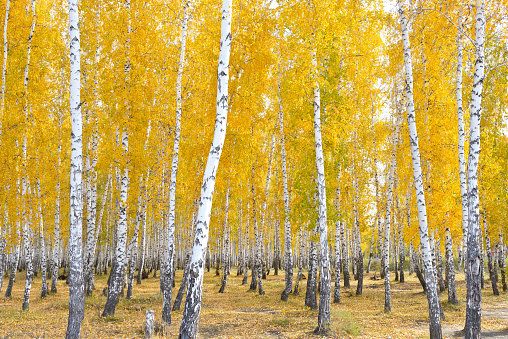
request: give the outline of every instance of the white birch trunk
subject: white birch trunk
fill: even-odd
[[[167,257],[165,263],[163,299],[163,305],[162,320],[169,325],[171,322],[171,303],[173,279],[173,264],[174,250],[175,246],[174,241],[175,226],[176,186],[178,167],[179,148],[181,127],[182,101],[182,97],[181,92],[183,69],[185,61],[185,52],[190,1],[188,0],[184,4],[183,13],[183,17],[181,29],[181,35],[180,56],[178,68],[176,88],[176,106],[174,140],[173,154],[171,168],[169,196],[168,229],[168,238]]]
[[[467,193],[466,170],[464,147],[465,132],[463,114],[462,91],[462,71],[463,57],[462,34],[462,19],[460,11],[459,13],[457,36],[457,54],[456,87],[457,116],[458,118],[458,152],[460,185],[461,195],[462,217],[463,243],[463,253],[467,257],[468,219],[468,200]]]
[[[429,311],[430,338],[440,339],[442,338],[440,310],[435,278],[433,272],[430,249],[424,190],[418,138],[415,119],[415,111],[413,95],[413,79],[412,58],[410,44],[408,23],[405,14],[402,0],[398,0],[397,5],[398,13],[400,18],[402,39],[404,56],[405,76],[405,83],[407,106],[407,116],[413,168],[413,172],[417,204],[419,223],[420,242],[422,253],[425,273],[426,287]]]
[[[196,338],[202,298],[202,286],[204,273],[205,257],[208,243],[209,231],[209,224],[216,176],[220,158],[225,140],[227,123],[228,104],[229,63],[231,48],[231,34],[232,0],[223,0],[220,49],[217,76],[217,110],[214,135],[204,173],[201,194],[191,258],[189,263],[190,269],[187,294],[180,332],[180,339]]]
[[[102,316],[103,317],[114,315],[117,304],[126,279],[127,251],[127,200],[129,184],[128,151],[128,138],[129,132],[127,126],[123,126],[121,134],[121,146],[123,150],[123,156],[125,159],[124,167],[121,175],[120,188],[120,199],[118,209],[118,222],[116,230],[117,239],[116,243],[115,256],[116,262],[113,266],[115,271],[111,272],[112,278],[107,299]],[[125,82],[125,87],[129,86],[128,83],[131,65],[129,56],[131,27],[130,14],[131,9],[130,4],[130,0],[125,0],[125,9],[128,17],[127,28],[127,36],[125,46],[126,61],[124,66]],[[126,110],[130,111],[130,103],[126,101]],[[130,113],[126,113],[127,120]]]
[[[225,290],[227,284],[227,280],[229,275],[230,265],[230,237],[228,217],[229,207],[229,197],[230,187],[228,187],[226,192],[225,213],[225,218],[223,228],[223,248],[222,269],[223,273],[219,293],[223,293]]]
[[[2,141],[3,127],[2,123],[5,110],[5,88],[7,69],[8,47],[7,31],[10,5],[10,0],[6,0],[6,8],[4,24],[4,35],[3,33],[4,43],[3,59],[2,76],[1,98],[0,107],[0,146]]]
[[[468,207],[468,233],[466,262],[467,286],[467,293],[466,316],[465,339],[481,338],[481,272],[480,261],[482,254],[479,243],[481,233],[480,229],[479,212],[478,170],[480,151],[480,128],[485,61],[484,59],[485,29],[486,22],[485,17],[485,2],[482,0],[478,0],[476,8],[475,41],[474,45],[476,58],[471,100],[470,117],[470,137],[467,173]]]
[[[78,0],[69,0],[69,7],[70,60],[70,106],[72,133],[71,134],[71,158],[70,181],[70,204],[69,249],[70,261],[69,284],[69,313],[66,337],[68,339],[80,338],[80,331],[81,323],[84,317],[85,305],[85,300],[83,276],[82,245],[82,174],[83,170],[82,147],[82,121],[80,91],[80,80],[81,76],[80,57],[80,40],[79,19]]]
[[[323,149],[321,131],[321,119],[320,87],[317,78],[317,67],[316,52],[313,50],[314,84],[314,100],[313,104],[314,110],[314,128],[317,175],[317,180],[319,203],[319,232],[320,254],[321,263],[320,270],[320,293],[319,302],[318,325],[314,332],[318,334],[326,333],[329,329],[330,323],[331,282],[331,272],[328,249],[326,189],[324,163]]]
[[[287,301],[289,295],[292,291],[293,279],[293,261],[291,235],[291,226],[289,218],[290,214],[290,201],[288,189],[288,184],[287,165],[285,144],[284,123],[284,114],[282,102],[281,87],[282,78],[280,42],[278,44],[278,75],[277,90],[279,110],[278,114],[280,137],[281,157],[283,185],[284,215],[284,253],[283,264],[285,272],[285,288],[281,295],[281,301]],[[277,26],[277,36],[280,41],[280,28]],[[278,11],[276,16],[279,16]]]
[[[28,94],[28,80],[32,40],[35,28],[36,17],[35,8],[35,0],[31,0],[32,20],[30,34],[28,38],[27,57],[27,61],[24,73],[24,88],[23,92],[24,100],[23,107],[26,125],[24,134],[22,150],[23,164],[22,164],[24,175],[22,179],[22,198],[23,202],[22,213],[24,247],[26,262],[26,274],[24,298],[22,307],[23,311],[29,309],[29,300],[33,278],[33,252],[30,234],[30,222],[27,213],[27,200],[26,196],[29,183],[28,175],[27,142],[27,137],[30,121],[29,123]]]
[[[389,275],[389,267],[390,237],[391,209],[395,180],[395,176],[397,164],[396,159],[396,152],[398,140],[400,120],[397,108],[397,114],[392,142],[392,151],[390,163],[390,167],[388,181],[388,188],[386,204],[384,228],[385,233],[384,238],[383,265],[384,275],[385,297],[384,312],[391,312],[391,295]]]
[[[38,177],[37,182],[37,193],[39,201],[38,208],[39,216],[40,220],[39,224],[40,224],[40,260],[41,266],[41,297],[43,298],[47,296],[48,292],[48,288],[46,279],[47,275],[47,269],[46,252],[44,232],[44,224],[42,204],[41,200],[40,187],[40,181]],[[1,256],[1,251],[0,254]]]

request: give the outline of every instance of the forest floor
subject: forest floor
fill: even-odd
[[[317,324],[317,310],[311,310],[304,305],[306,279],[300,285],[301,292],[298,296],[290,295],[288,302],[280,301],[280,294],[284,286],[284,272],[280,270],[278,276],[269,275],[262,283],[266,294],[261,296],[249,289],[248,285],[241,285],[241,277],[236,276],[236,268],[228,280],[228,284],[224,294],[218,294],[220,277],[216,276],[214,271],[205,273],[203,303],[199,326],[199,338],[322,338],[311,333]],[[391,282],[392,301],[392,313],[384,313],[384,280],[371,280],[373,273],[365,274],[363,295],[355,296],[356,281],[351,280],[351,288],[341,288],[341,303],[331,305],[331,332],[327,337],[334,338],[428,338],[428,321],[427,300],[415,276],[406,277],[406,283]],[[0,338],[64,338],[66,329],[68,312],[68,287],[64,281],[58,281],[58,292],[41,300],[40,293],[41,277],[36,277],[33,284],[29,311],[21,311],[24,287],[24,273],[18,273],[11,298],[3,297],[9,279],[5,279],[0,300]],[[82,324],[82,338],[144,338],[145,310],[154,309],[156,321],[161,319],[162,297],[159,293],[159,279],[151,277],[134,286],[134,295],[131,300],[121,299],[114,316],[104,319],[99,316],[103,309],[106,299],[101,293],[106,284],[107,276],[96,276],[96,293],[86,299],[85,317]],[[490,282],[486,281],[482,299],[482,329],[484,338],[508,338],[508,293],[501,291],[501,296],[494,296],[490,287]],[[443,333],[446,338],[461,337],[459,332],[463,327],[465,316],[465,287],[463,274],[457,274],[457,291],[460,305],[450,305],[447,301],[447,292],[441,293],[446,320],[443,324]],[[166,337],[177,338],[184,305],[183,301],[181,311],[172,312],[172,323],[166,333]],[[178,270],[176,277],[176,286],[173,290],[173,301],[179,288],[183,270]]]

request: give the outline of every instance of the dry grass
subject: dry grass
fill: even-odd
[[[199,332],[201,338],[320,338],[311,333],[317,322],[317,312],[304,307],[305,279],[302,283],[300,296],[290,296],[288,302],[279,301],[284,282],[283,272],[278,276],[269,275],[263,284],[267,295],[261,296],[241,284],[241,277],[236,277],[234,269],[224,294],[218,293],[220,279],[213,272],[205,273],[203,305],[200,321]],[[416,277],[406,277],[406,283],[392,282],[392,313],[384,313],[384,281],[371,281],[368,274],[364,282],[364,292],[362,296],[355,296],[356,281],[352,281],[352,288],[341,290],[342,304],[332,304],[331,331],[328,337],[335,338],[428,338],[427,326],[428,316],[426,299]],[[21,311],[24,283],[24,274],[18,274],[11,298],[0,297],[0,338],[61,338],[65,335],[68,307],[68,288],[62,280],[58,285],[59,293],[40,299],[40,276],[34,280],[29,311]],[[115,316],[104,319],[99,316],[107,299],[100,293],[105,286],[107,277],[97,276],[95,295],[86,299],[86,311],[82,326],[82,338],[142,338],[146,309],[154,309],[157,320],[161,318],[162,298],[159,293],[159,279],[150,278],[134,288],[134,297],[130,300],[121,299],[117,307]],[[495,297],[487,287],[483,292],[483,304],[485,312],[481,327],[487,331],[501,331],[508,321],[508,294],[501,291],[501,296]],[[450,305],[446,302],[447,294],[442,292],[443,306],[447,319],[443,324],[444,335],[448,337],[463,327],[465,310],[464,276],[459,274],[457,288],[460,305]],[[172,313],[173,321],[166,334],[171,338],[177,337],[182,311]],[[181,279],[182,271],[177,271],[177,287],[172,290],[175,298]],[[4,291],[8,282],[5,278]]]

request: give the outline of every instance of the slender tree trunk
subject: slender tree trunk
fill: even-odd
[[[448,302],[452,304],[458,304],[457,293],[456,295],[455,278],[455,271],[453,261],[453,253],[452,240],[449,227],[446,227],[445,243],[446,259],[446,267],[448,279],[447,278],[448,296]]]
[[[52,257],[52,266],[51,293],[57,293],[57,283],[60,265],[60,162],[61,144],[59,139],[58,149],[57,154],[58,152],[57,170],[57,177],[55,205],[55,213],[54,217],[55,221],[54,226],[54,239]],[[59,131],[61,134],[61,120],[59,117]]]
[[[242,285],[243,285],[247,284],[248,280],[248,275],[250,256],[249,240],[250,234],[249,236],[250,230],[250,220],[248,212],[249,210],[249,204],[247,204],[247,212],[246,223],[245,240],[246,242],[244,250],[244,275],[242,281]]]
[[[80,87],[81,70],[80,63],[80,37],[78,4],[78,0],[69,0],[70,64],[70,105],[72,130],[71,137],[70,201],[69,251],[70,261],[69,284],[69,313],[66,337],[68,339],[80,338],[80,331],[81,323],[84,317],[85,307],[85,299],[83,275],[82,246],[82,212],[83,208],[82,195],[82,172],[83,168],[82,157],[82,119],[81,110]]]
[[[2,126],[5,109],[5,93],[6,89],[5,89],[7,70],[8,46],[8,38],[7,33],[8,23],[10,4],[10,0],[6,0],[6,7],[4,25],[4,32],[3,36],[4,40],[3,61],[2,74],[1,100],[0,105],[0,145],[1,145],[3,130],[3,126]]]
[[[12,259],[11,266],[11,271],[8,284],[5,295],[6,299],[11,297],[13,285],[15,281],[15,278],[18,264],[20,257],[20,246],[18,242],[15,247],[15,251]],[[19,238],[19,226],[18,224],[17,231],[17,238]]]
[[[466,175],[466,165],[464,151],[464,146],[465,132],[463,114],[462,89],[462,66],[463,62],[462,27],[462,16],[459,8],[459,11],[457,37],[457,57],[456,80],[456,98],[457,106],[458,128],[458,149],[459,171],[459,175],[461,195],[462,217],[463,245],[463,254],[461,258],[467,257],[468,222],[468,199]],[[466,264],[463,269],[467,270]],[[468,282],[466,277],[466,287]]]
[[[490,234],[488,227],[486,214],[484,211],[483,216],[483,224],[485,231],[485,240],[487,257],[488,263],[489,275],[491,282],[493,293],[494,295],[498,296],[499,292],[497,284],[497,271],[494,262],[493,258],[492,253],[493,252],[491,247]]]
[[[232,4],[231,0],[224,0],[222,11],[221,37],[218,70],[217,101],[217,113],[215,125],[214,139],[212,143],[204,174],[196,227],[190,263],[190,271],[186,301],[181,325],[179,339],[196,338],[202,297],[202,287],[204,272],[204,261],[207,248],[209,233],[209,225],[216,174],[226,135],[228,104],[229,63],[231,47],[231,30]]]
[[[293,294],[298,296],[299,292],[299,284],[302,278],[303,274],[303,253],[305,249],[304,241],[303,236],[304,238],[304,230],[300,227],[299,234],[299,238],[298,263],[298,267],[297,280],[295,284]]]
[[[141,235],[140,256],[140,261],[137,278],[136,280],[136,284],[141,284],[144,268],[145,270],[145,254],[146,250],[147,234],[146,232],[147,228],[146,201],[145,204],[143,208],[143,215],[142,230]]]
[[[317,271],[318,265],[317,250],[317,246],[314,240],[318,232],[318,223],[313,231],[312,239],[310,239],[309,262],[307,282],[305,301],[305,305],[313,309],[317,309],[318,307],[316,294],[317,286]]]
[[[225,218],[223,228],[223,239],[224,243],[223,248],[223,261],[222,263],[223,273],[221,281],[221,286],[218,293],[224,293],[226,287],[230,269],[230,241],[228,217],[229,205],[229,193],[230,189],[228,186],[226,193],[225,214]]]
[[[46,252],[44,232],[43,214],[42,209],[42,204],[39,200],[39,207],[40,229],[40,247],[41,269],[41,298],[47,297],[48,292],[48,288],[46,278],[47,280],[47,271]],[[41,180],[37,179],[37,190],[38,198],[41,199],[40,188],[40,181]],[[3,275],[0,275],[0,279],[3,279]],[[0,251],[0,254],[4,251]]]
[[[482,95],[484,76],[484,55],[485,33],[485,1],[479,0],[476,7],[475,42],[474,46],[476,58],[471,101],[470,116],[470,133],[469,154],[467,172],[468,210],[467,270],[466,268],[467,280],[467,299],[466,316],[465,339],[475,339],[481,337],[481,271],[479,270],[481,253],[479,249],[480,234],[478,180],[478,170],[480,150],[480,127],[482,104]]]
[[[22,205],[23,238],[26,266],[26,272],[25,289],[22,309],[26,311],[29,307],[29,300],[34,273],[33,266],[33,245],[31,239],[30,222],[27,209],[28,209],[28,203],[26,195],[30,185],[28,176],[27,141],[27,137],[29,121],[28,86],[29,74],[30,58],[33,34],[34,34],[36,20],[35,5],[35,0],[31,0],[32,20],[30,34],[28,38],[27,57],[27,61],[24,73],[24,84],[23,95],[24,99],[23,108],[26,125],[23,140],[23,154],[22,165],[24,174],[22,180]]]
[[[413,77],[412,60],[407,19],[406,19],[402,0],[398,0],[397,5],[401,23],[401,28],[404,57],[407,107],[408,124],[412,158],[414,180],[419,220],[420,245],[422,249],[427,290],[427,294],[429,313],[429,323],[430,337],[434,339],[441,339],[442,337],[439,299],[437,294],[436,283],[433,273],[431,257],[424,191],[418,138],[415,119],[415,112],[413,94]]]
[[[349,253],[347,245],[347,240],[345,236],[344,223],[340,222],[340,242],[342,246],[342,256],[341,254],[342,262],[342,269],[344,281],[344,287],[346,288],[350,288],[349,262]]]
[[[503,290],[505,293],[508,289],[508,288],[506,280],[506,272],[505,251],[505,246],[503,240],[503,236],[500,232],[499,237],[499,244],[498,242],[499,250],[499,258],[498,256],[500,270],[501,272],[501,282]]]
[[[184,3],[181,33],[180,58],[178,68],[176,88],[177,96],[175,120],[175,132],[172,163],[171,168],[170,188],[169,195],[168,232],[168,244],[167,257],[165,263],[165,284],[163,292],[163,310],[162,319],[167,325],[171,324],[171,300],[173,281],[173,269],[175,221],[176,217],[175,213],[176,199],[176,185],[179,155],[179,147],[181,127],[182,101],[181,92],[183,69],[185,61],[185,53],[190,1],[188,0]]]
[[[0,292],[1,292],[3,285],[4,275],[7,269],[8,264],[6,262],[8,257],[6,253],[5,252],[6,244],[6,240],[4,234],[6,232],[5,228],[6,229],[8,218],[8,211],[7,202],[5,205],[4,220],[4,222],[3,227],[1,223],[0,224]]]
[[[278,80],[277,87],[279,110],[278,114],[279,122],[280,139],[282,172],[283,184],[284,216],[284,261],[283,259],[285,274],[285,288],[281,295],[281,300],[286,302],[292,291],[293,279],[293,262],[291,236],[291,226],[289,218],[290,212],[290,208],[288,186],[288,181],[286,155],[285,143],[284,124],[284,115],[282,103],[281,88],[282,71],[280,58],[281,58],[280,46],[279,44],[278,67]],[[280,40],[280,28],[278,28],[277,34]]]
[[[443,264],[441,252],[441,248],[439,238],[437,238],[436,243],[435,254],[436,252],[437,273],[439,285],[439,290],[440,292],[444,292],[446,290],[444,281],[443,276]]]
[[[172,311],[179,311],[180,309],[181,303],[183,299],[183,296],[186,290],[188,281],[189,273],[190,252],[189,252],[186,259],[184,271],[181,285],[179,289],[172,308]]]
[[[335,279],[334,298],[333,302],[336,303],[340,303],[340,277],[341,271],[340,273],[341,259],[341,252],[340,229],[340,221],[336,221],[335,240]]]
[[[111,286],[108,290],[108,294],[102,317],[113,316],[120,297],[123,292],[125,281],[125,277],[127,261],[127,201],[129,181],[128,154],[128,134],[129,136],[128,126],[122,126],[121,139],[121,144],[123,151],[123,156],[125,163],[122,164],[123,168],[120,183],[120,200],[118,203],[118,221],[116,229],[117,238],[115,252],[116,263],[114,266],[115,270],[110,273],[111,279]],[[129,54],[130,45],[131,23],[129,18],[127,25],[127,35],[125,48],[126,60],[124,68],[125,80],[125,90],[128,90],[128,84],[131,64]],[[130,0],[126,0],[125,7],[127,14],[130,15],[131,8],[130,5]],[[131,109],[128,101],[125,103],[127,112]],[[128,112],[125,117],[128,119]]]
[[[384,228],[385,232],[384,237],[383,267],[384,271],[385,299],[384,310],[386,312],[391,312],[391,295],[389,275],[389,263],[390,241],[390,228],[392,203],[397,163],[396,153],[399,133],[399,126],[400,124],[398,110],[399,112],[398,103],[396,103],[397,109],[397,115],[395,123],[392,144],[391,160],[388,181],[388,188],[386,204]]]
[[[320,294],[318,318],[318,325],[314,332],[317,334],[323,334],[329,332],[330,322],[331,284],[331,269],[329,260],[328,245],[327,217],[326,190],[324,162],[321,131],[321,107],[320,86],[317,77],[318,67],[316,55],[316,50],[313,51],[314,85],[314,130],[316,157],[317,180],[319,203],[319,219],[318,217],[319,229],[320,257],[321,261],[320,272]],[[361,246],[358,253],[361,255]]]
[[[93,280],[94,272],[93,267],[95,256],[95,244],[97,197],[97,173],[95,167],[97,160],[97,135],[95,130],[92,137],[92,149],[90,157],[87,159],[87,198],[87,232],[86,249],[84,261],[84,268],[85,272],[84,277],[86,295],[89,296],[92,294]],[[91,163],[89,159],[92,158]]]

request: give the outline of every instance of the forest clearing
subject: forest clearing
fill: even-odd
[[[199,330],[199,338],[321,338],[312,334],[317,312],[304,305],[306,279],[302,283],[300,295],[282,303],[279,297],[280,291],[283,286],[283,276],[268,275],[264,283],[266,294],[261,296],[241,283],[242,277],[232,273],[228,293],[219,295],[220,279],[213,271],[205,274],[203,308]],[[407,278],[404,283],[393,282],[392,313],[385,313],[383,309],[383,281],[366,279],[363,296],[355,296],[355,283],[349,288],[343,290],[342,304],[332,304],[331,331],[324,338],[428,338],[428,319],[426,298],[418,281],[414,275]],[[97,292],[86,300],[85,317],[82,324],[82,338],[144,338],[145,314],[146,309],[154,309],[157,320],[162,312],[162,296],[159,292],[159,279],[151,277],[144,279],[131,300],[121,299],[114,317],[104,318],[99,317],[106,299],[100,292],[106,285],[106,276],[98,276],[96,283]],[[65,281],[59,281],[60,293],[43,298],[37,297],[32,301],[30,311],[24,313],[19,307],[23,293],[22,284],[18,283],[13,290],[13,298],[0,297],[0,332],[3,338],[60,338],[65,336],[65,320],[68,310],[68,296]],[[508,293],[503,293],[499,296],[493,296],[490,290],[484,289],[483,294],[483,312],[482,333],[485,338],[508,338]],[[457,274],[457,292],[460,301],[458,305],[443,303],[446,319],[443,323],[444,338],[463,338],[464,334],[459,332],[464,328],[465,287],[463,274]],[[175,338],[178,334],[178,325],[171,325],[166,331],[166,337]],[[177,310],[174,314],[174,324],[180,324],[182,312]],[[183,271],[179,270],[176,275],[177,288],[181,282]],[[34,285],[40,286],[40,279],[35,278]],[[154,338],[164,337],[160,334]]]
[[[463,335],[467,339],[508,336],[508,286],[506,272],[508,214],[508,0],[103,0],[0,0],[0,16],[3,22],[0,109],[0,337],[57,338],[177,337],[181,339],[212,338],[306,338],[310,337],[423,338],[439,339]]]

